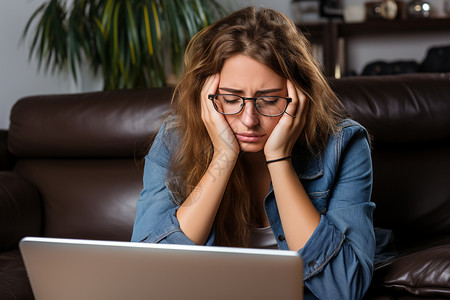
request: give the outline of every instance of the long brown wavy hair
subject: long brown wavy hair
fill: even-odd
[[[178,135],[177,148],[172,150],[167,183],[177,204],[181,204],[191,194],[200,180],[205,174],[213,156],[213,145],[201,118],[200,94],[206,80],[209,76],[220,72],[225,61],[236,54],[243,54],[267,66],[280,76],[289,80],[306,95],[310,102],[305,127],[298,141],[313,153],[317,153],[325,147],[329,134],[335,131],[338,123],[342,118],[340,103],[322,74],[319,65],[311,54],[309,42],[298,30],[294,23],[282,14],[274,10],[249,7],[238,11],[199,32],[190,42],[187,48],[185,58],[185,73],[177,85],[172,101],[174,118],[168,128]],[[230,178],[214,223],[215,244],[223,246],[249,246],[251,228],[255,226],[256,215],[251,205],[246,176],[239,158]]]

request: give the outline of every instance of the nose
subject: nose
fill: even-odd
[[[240,115],[240,119],[243,125],[244,125],[249,128],[251,128],[259,124],[259,119],[260,115],[256,109],[255,105],[255,101],[250,100],[246,100],[244,108]]]

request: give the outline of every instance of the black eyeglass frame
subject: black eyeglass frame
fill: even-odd
[[[258,111],[258,113],[264,116],[271,117],[276,117],[281,115],[285,113],[288,106],[292,101],[292,98],[289,97],[273,96],[249,97],[243,97],[238,95],[230,94],[210,94],[209,96],[208,94],[208,99],[212,101],[214,107],[217,112],[224,115],[236,115],[240,113],[243,109],[245,106],[245,101],[248,100],[254,101],[256,110]],[[286,100],[286,106],[282,112],[276,115],[267,115],[260,112],[256,104],[256,101],[261,98],[281,98]],[[218,96],[234,96],[242,99],[243,103],[239,111],[235,113],[224,113],[219,111],[214,101],[214,99]]]

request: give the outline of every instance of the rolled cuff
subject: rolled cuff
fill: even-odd
[[[345,239],[345,235],[339,231],[337,229],[327,218],[325,215],[322,215],[320,221],[313,234],[303,248],[298,251],[298,252],[302,257],[304,261],[304,280],[308,279],[321,271],[340,250]]]
[[[196,245],[193,241],[186,236],[181,229],[179,222],[176,216],[176,213],[179,207],[177,206],[169,211],[167,217],[163,223],[159,226],[145,238],[140,242],[153,243],[169,244],[192,245]],[[212,232],[208,238],[205,246],[212,246],[214,242],[214,233]]]

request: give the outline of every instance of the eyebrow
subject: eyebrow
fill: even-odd
[[[232,93],[243,94],[244,92],[245,91],[237,89],[225,87],[219,87],[219,90],[221,90]],[[273,89],[269,89],[256,91],[256,94],[264,94],[276,92],[284,90],[281,88],[275,88]]]

